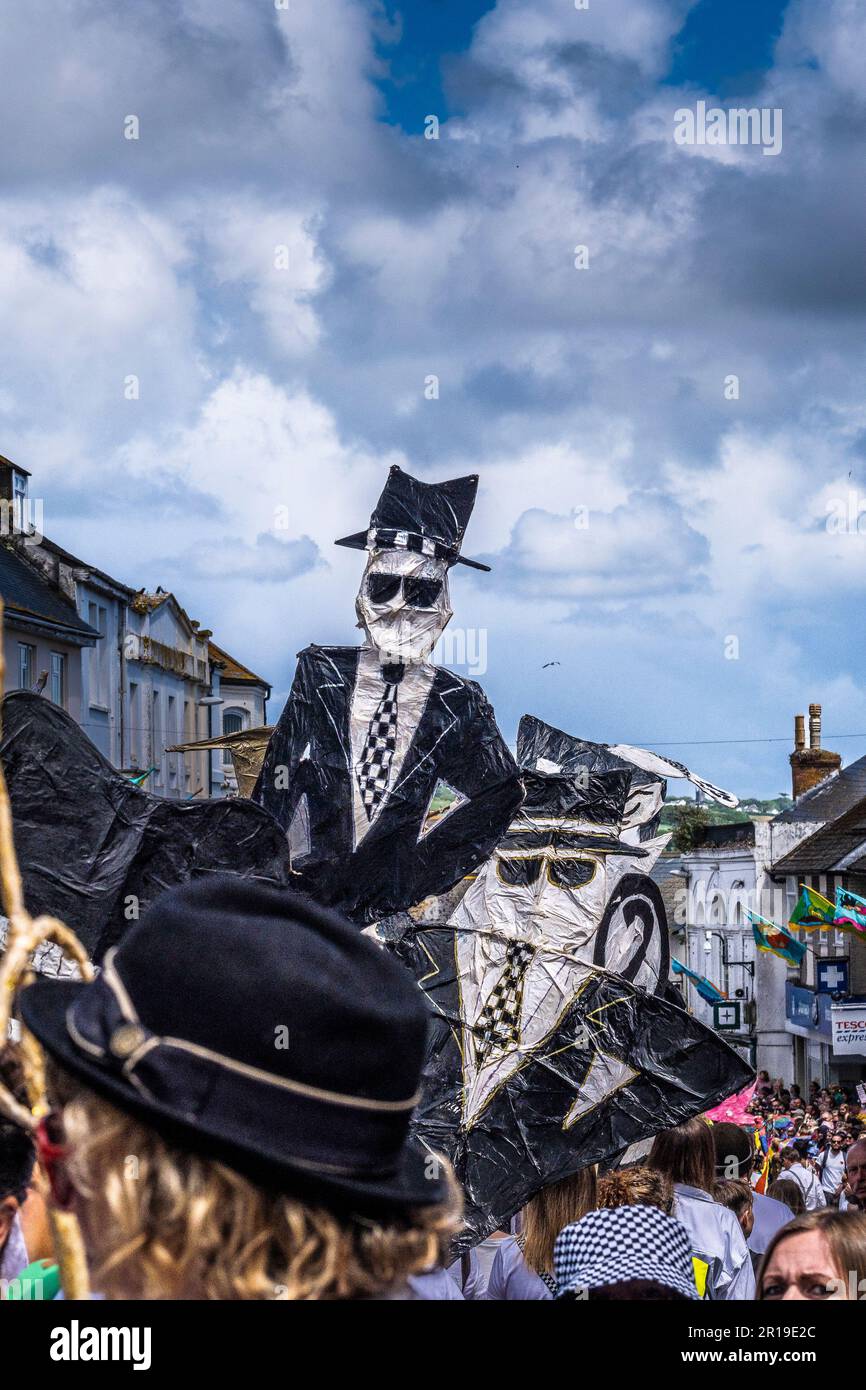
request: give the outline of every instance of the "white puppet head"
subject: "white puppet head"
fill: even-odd
[[[375,549],[370,551],[356,602],[358,622],[383,663],[417,664],[426,661],[452,616],[448,583],[448,564],[443,560],[400,549]]]

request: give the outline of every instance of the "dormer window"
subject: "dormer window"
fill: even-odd
[[[19,470],[12,468],[12,487],[13,525],[16,532],[22,533],[26,530],[29,519],[27,503],[28,489],[27,476]]]

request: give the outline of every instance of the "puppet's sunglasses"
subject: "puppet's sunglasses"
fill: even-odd
[[[61,1210],[69,1210],[73,1204],[75,1191],[66,1166],[68,1151],[64,1136],[61,1112],[55,1110],[47,1113],[39,1122],[35,1135],[37,1155],[41,1166],[48,1180],[54,1204]]]
[[[412,576],[408,577],[387,573],[373,573],[367,576],[366,587],[367,595],[373,603],[378,604],[389,602],[396,598],[401,589],[406,606],[421,609],[434,608],[442,591],[442,580]]]
[[[590,883],[597,867],[594,861],[581,858],[549,858],[545,856],[507,857],[499,855],[497,859],[497,874],[500,880],[508,886],[527,887],[534,885],[539,879],[543,866],[547,865],[547,877],[549,882],[558,888],[578,888]]]

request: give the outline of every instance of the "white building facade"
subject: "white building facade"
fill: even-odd
[[[174,595],[160,588],[153,593],[132,589],[40,535],[13,536],[0,552],[0,591],[8,590],[5,650],[8,689],[31,689],[45,672],[44,693],[68,710],[103,755],[119,772],[140,780],[145,790],[170,799],[222,796],[235,791],[234,773],[221,751],[172,752],[173,745],[198,741],[236,729],[263,725],[270,686],[219,648],[211,650],[211,632],[190,617]],[[28,505],[29,473],[0,457],[0,502],[7,497],[23,508]],[[226,692],[220,689],[224,671],[230,677]],[[42,617],[34,612],[40,598]]]
[[[733,825],[708,827],[704,845],[669,859],[668,875],[679,880],[671,926],[671,955],[739,1004],[740,1027],[726,1036],[758,1068],[768,1064],[779,1022],[772,1011],[764,1009],[762,953],[756,949],[748,911],[771,915],[777,890],[768,872],[769,818],[764,817]],[[688,977],[679,977],[687,1008],[707,1026],[714,1027],[714,1006],[703,1000]]]

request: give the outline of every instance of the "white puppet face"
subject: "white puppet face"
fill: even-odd
[[[448,567],[445,562],[404,550],[390,549],[370,552],[356,603],[357,620],[383,663],[417,664],[427,659],[452,616],[448,586]]]
[[[521,1066],[529,1053],[551,1031],[591,971],[597,930],[608,895],[608,857],[585,850],[562,854],[548,846],[533,852],[498,850],[471,885],[449,922],[457,931],[457,956],[463,1018],[473,1024],[473,1040],[464,1047],[464,1121],[474,1123],[500,1085]],[[511,951],[519,947],[522,979],[512,1002],[514,1035],[511,1040],[486,1038],[483,1030],[490,1011],[490,1000],[498,997],[511,943]]]

